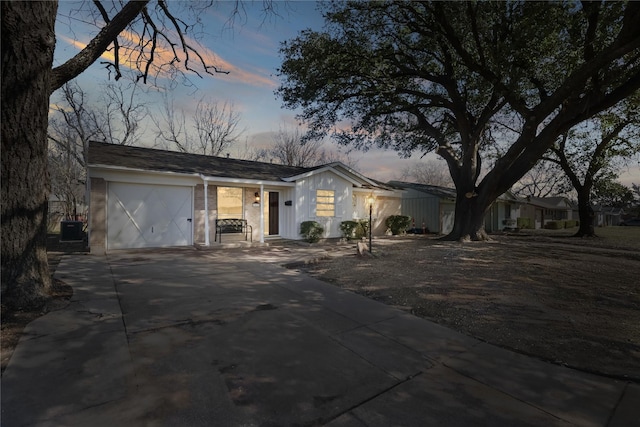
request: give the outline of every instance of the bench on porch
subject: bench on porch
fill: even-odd
[[[222,243],[221,238],[222,234],[244,234],[245,242],[250,237],[252,242],[252,226],[247,224],[247,220],[243,219],[216,219],[215,224],[215,234],[214,241]]]

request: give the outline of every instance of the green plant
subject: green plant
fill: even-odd
[[[324,232],[324,228],[316,221],[303,221],[300,226],[300,235],[302,235],[307,242],[311,243],[315,243],[319,241],[321,236]]]
[[[347,240],[352,240],[356,235],[356,230],[359,226],[359,222],[355,221],[344,221],[340,223],[340,230],[343,238]]]
[[[550,221],[545,224],[544,228],[548,229],[557,230],[565,228],[565,221],[561,220],[557,220],[559,221]]]
[[[411,222],[411,218],[409,216],[399,215],[391,215],[385,219],[385,224],[388,229],[390,229],[393,235],[397,235],[402,233],[406,231],[406,229],[410,226]]]
[[[369,223],[368,219],[363,219],[359,220],[353,220],[345,221],[341,222],[340,227],[341,233],[343,238],[350,240],[354,239],[359,240],[368,235],[368,231]]]
[[[367,219],[362,219],[358,221],[358,226],[355,231],[355,235],[356,239],[361,239],[367,236],[368,235],[369,227],[369,220]]]
[[[517,220],[517,228],[522,229],[533,229],[533,222],[532,218],[526,217],[518,217]]]

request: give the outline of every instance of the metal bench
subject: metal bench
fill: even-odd
[[[221,238],[222,234],[243,234],[246,242],[250,237],[252,243],[252,226],[247,224],[247,220],[243,219],[216,219],[215,226],[215,234],[214,241],[222,243]]]

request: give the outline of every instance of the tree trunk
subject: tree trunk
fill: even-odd
[[[1,152],[2,170],[1,174],[2,216],[1,262],[2,302],[6,307],[15,308],[37,307],[45,301],[50,287],[50,278],[46,253],[47,212],[49,187],[47,167],[47,122],[50,88],[50,80],[55,42],[54,26],[58,2],[13,2],[3,1],[2,6],[2,59]]]
[[[594,212],[591,206],[590,197],[591,186],[582,186],[578,192],[578,200],[579,220],[580,222],[579,229],[573,237],[596,237],[594,223],[595,217]]]
[[[464,191],[457,191],[455,210],[454,226],[451,232],[446,236],[442,240],[469,241],[469,240],[478,241],[490,240],[490,239],[484,228],[484,218],[488,208],[491,203],[486,196],[479,195],[474,191],[462,192]]]

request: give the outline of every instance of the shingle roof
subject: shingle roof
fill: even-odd
[[[456,199],[456,190],[454,189],[431,185],[415,183],[399,181],[390,181],[386,184],[397,187],[408,189],[412,189],[418,191],[431,194],[439,197]]]
[[[89,166],[96,166],[101,165],[162,172],[173,172],[191,174],[202,174],[207,176],[216,177],[272,181],[280,181],[284,178],[294,176],[317,169],[317,167],[308,168],[288,166],[268,163],[178,152],[97,142],[92,141],[89,145]]]
[[[548,209],[557,210],[566,210],[572,208],[571,204],[567,198],[563,197],[533,197],[529,196],[525,198],[526,203],[536,206]]]

